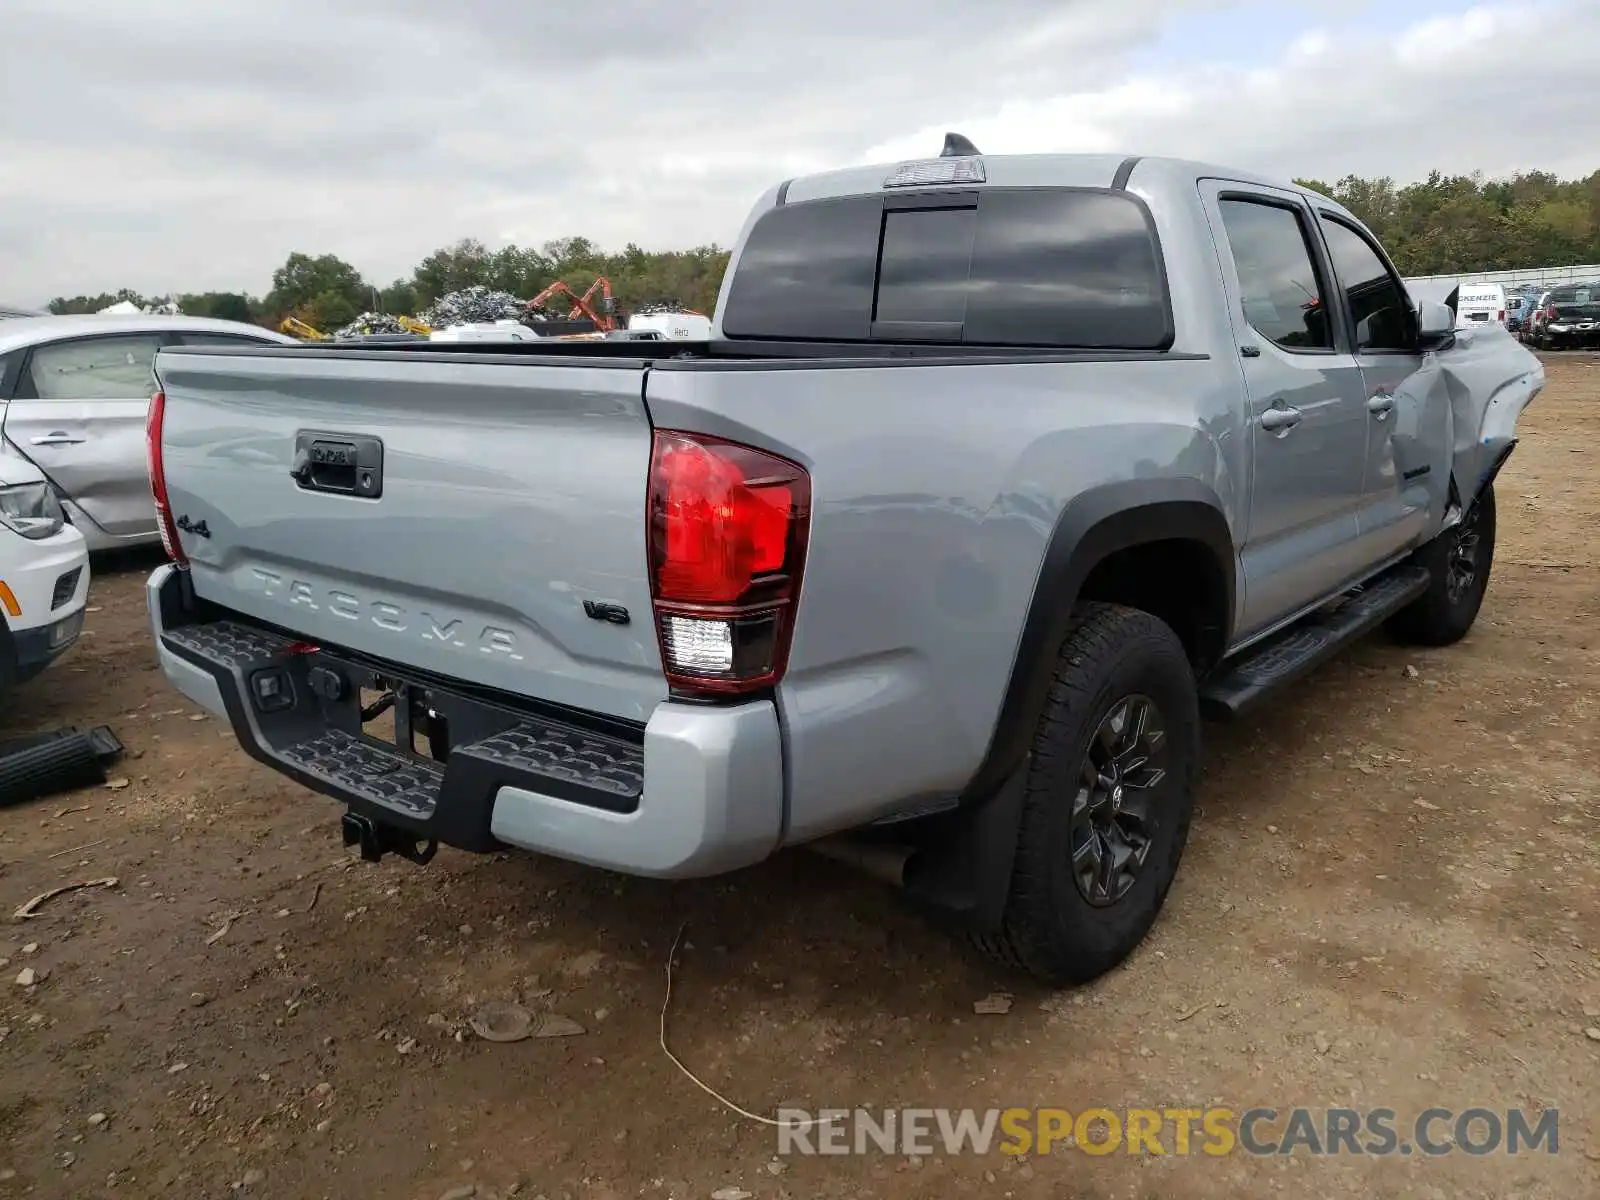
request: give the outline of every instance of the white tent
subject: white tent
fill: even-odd
[[[98,315],[127,315],[140,314],[143,310],[137,305],[130,301],[124,300],[100,310]]]

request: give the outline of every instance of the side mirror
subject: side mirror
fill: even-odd
[[[1417,307],[1418,347],[1423,350],[1439,350],[1449,345],[1455,334],[1455,314],[1448,305],[1430,301],[1421,301]]]

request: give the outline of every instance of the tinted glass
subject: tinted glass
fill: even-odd
[[[1592,285],[1554,289],[1549,296],[1549,305],[1555,308],[1560,315],[1571,317],[1580,316],[1590,318],[1600,316],[1600,286]]]
[[[1255,330],[1277,345],[1292,350],[1332,350],[1332,332],[1321,297],[1322,291],[1303,226],[1296,212],[1288,208],[1250,201],[1223,200],[1220,208],[1241,291],[1245,316]]]
[[[147,399],[156,389],[152,363],[162,341],[158,335],[133,335],[87,338],[35,346],[20,392],[41,399],[89,400],[98,399]]]
[[[1129,196],[1061,189],[992,189],[950,208],[897,207],[903,198],[874,196],[795,204],[771,211],[756,223],[736,267],[723,324],[728,337],[898,341],[957,341],[968,344],[1076,349],[1162,349],[1171,343],[1170,306],[1156,237],[1143,208]]]
[[[869,335],[878,245],[882,216],[878,200],[851,199],[787,205],[768,212],[756,223],[742,253],[731,285],[723,332],[732,337],[859,340]]]
[[[1165,274],[1155,236],[1144,209],[1127,196],[1093,192],[1012,190],[983,193],[975,242],[965,340],[980,343],[1119,349],[1158,349],[1170,345],[1172,335]]]
[[[894,210],[885,214],[875,320],[885,322],[942,322],[959,324],[965,320],[970,267],[978,209],[970,207],[961,209]]]
[[[1322,224],[1334,270],[1351,311],[1356,326],[1358,349],[1412,350],[1415,344],[1411,329],[1409,301],[1399,282],[1392,275],[1366,239],[1341,222],[1323,219]]]

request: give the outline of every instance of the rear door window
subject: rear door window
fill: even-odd
[[[1167,283],[1153,223],[1142,203],[1128,194],[1088,190],[997,188],[981,191],[857,197],[792,204],[772,210],[757,221],[735,268],[722,330],[731,338],[932,343],[1073,349],[1160,350],[1172,344],[1172,323]]]
[[[34,346],[17,388],[16,398],[50,400],[148,399],[156,388],[152,364],[163,339],[157,333],[82,338]]]
[[[1225,199],[1218,204],[1239,282],[1244,315],[1253,328],[1276,345],[1292,352],[1331,351],[1334,347],[1333,332],[1323,298],[1324,291],[1299,210],[1283,204],[1252,200]]]

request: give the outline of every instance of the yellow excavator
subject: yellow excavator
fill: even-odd
[[[331,336],[319,330],[297,317],[291,315],[285,317],[279,326],[279,331],[305,341],[321,341],[332,340]],[[408,316],[400,316],[396,319],[406,332],[427,337],[431,332],[430,326],[414,317]]]
[[[279,331],[305,341],[318,341],[331,340],[330,336],[292,315],[284,317],[279,326]]]

